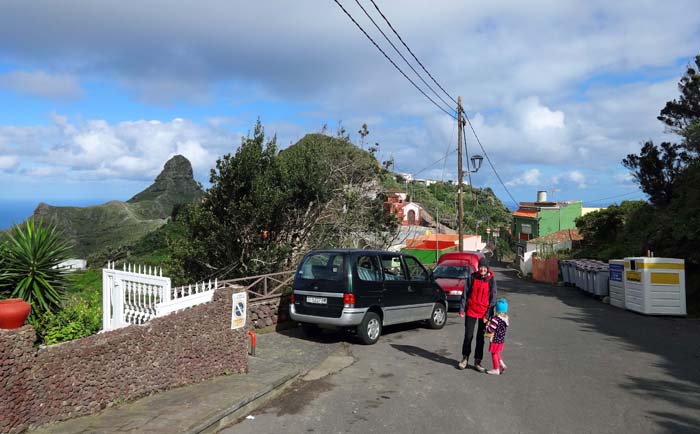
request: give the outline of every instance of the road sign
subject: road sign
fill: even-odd
[[[246,322],[246,316],[247,294],[246,292],[240,292],[232,294],[232,316],[231,329],[236,329],[244,327]]]

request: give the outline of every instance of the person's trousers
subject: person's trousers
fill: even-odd
[[[486,325],[481,318],[474,318],[466,315],[465,322],[465,332],[462,350],[462,354],[464,358],[468,358],[471,353],[471,345],[474,334],[475,325],[477,330],[476,336],[475,361],[480,361],[483,359],[484,345],[484,334]]]
[[[503,349],[504,345],[503,343],[493,343],[493,341],[490,345],[489,350],[492,356],[493,368],[499,370],[500,370],[500,364],[502,360],[500,354]]]

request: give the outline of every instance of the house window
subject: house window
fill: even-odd
[[[532,234],[532,225],[530,224],[522,224],[521,227],[521,233],[526,234]]]

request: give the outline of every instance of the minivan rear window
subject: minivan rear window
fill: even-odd
[[[321,252],[307,256],[301,265],[298,274],[299,278],[305,280],[318,280],[339,281],[343,280],[344,274],[344,255],[336,253]]]

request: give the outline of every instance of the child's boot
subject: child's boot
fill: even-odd
[[[502,359],[499,362],[500,372],[503,373],[506,371],[507,367],[507,366]]]

